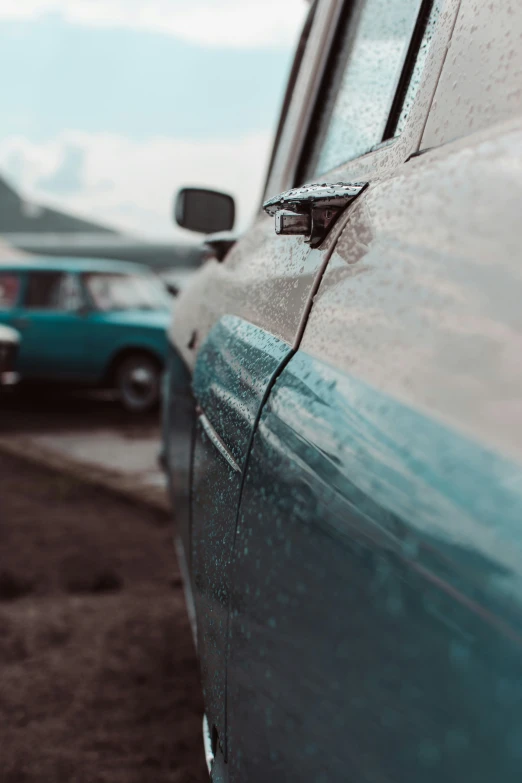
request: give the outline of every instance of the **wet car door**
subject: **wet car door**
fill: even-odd
[[[384,485],[391,473],[394,450],[402,451],[403,442],[387,444],[385,418],[390,413],[401,427],[399,413],[386,410],[384,400],[364,399],[363,390],[345,385],[327,362],[340,355],[347,364],[357,359],[350,347],[350,329],[328,332],[328,318],[335,318],[335,294],[323,312],[323,331],[315,337],[313,359],[304,353],[300,340],[272,385],[254,435],[241,497],[232,568],[227,700],[227,765],[222,768],[228,781],[395,781],[421,779],[415,761],[425,752],[429,774],[430,754],[439,752],[430,744],[428,727],[415,749],[405,749],[403,768],[389,768],[403,714],[397,687],[399,664],[393,657],[394,632],[403,632],[397,621],[403,598],[400,572],[389,581],[388,543],[400,520],[395,506],[374,498],[371,491],[379,476]],[[341,217],[343,229],[325,273],[332,282],[367,271],[358,263],[372,242],[373,194],[390,182],[400,183],[417,153],[459,3],[389,3],[382,0],[367,0],[343,6],[337,34],[338,48],[324,80],[301,171],[302,180],[327,184],[369,182],[369,186]],[[336,293],[357,324],[357,301],[336,287]],[[388,447],[374,471],[363,471],[380,445],[379,436]],[[360,342],[372,352],[372,317],[367,317]],[[399,469],[392,495],[406,502]],[[410,634],[404,646],[405,655],[415,657],[415,640]],[[370,313],[378,312],[369,281],[366,293]],[[351,474],[360,457],[365,482]],[[321,284],[311,310],[312,319],[325,283]],[[373,600],[378,606],[371,620],[368,607]],[[309,321],[304,332],[304,342],[314,328]],[[357,724],[356,709],[367,722]],[[400,776],[414,769],[417,777]],[[383,646],[374,643],[383,632]],[[366,530],[360,520],[372,520]],[[373,696],[376,710],[367,708]],[[419,684],[411,678],[412,693]],[[366,682],[366,671],[375,679]]]
[[[192,377],[192,392],[197,410],[191,480],[190,533],[182,536],[186,559],[190,559],[191,585],[197,617],[197,644],[208,723],[216,746],[226,752],[226,665],[229,614],[230,570],[240,493],[250,444],[261,406],[277,373],[291,355],[335,239],[335,227],[319,248],[312,248],[302,236],[276,237],[272,219],[262,212],[251,229],[221,262],[208,261],[176,304],[174,343]],[[325,59],[338,9],[336,4],[328,0],[312,10],[303,40],[291,80],[271,174],[279,190],[292,184],[287,170],[296,132],[300,133],[304,99]],[[176,459],[175,445],[170,450]]]

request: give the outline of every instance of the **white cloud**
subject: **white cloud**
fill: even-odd
[[[62,209],[142,236],[171,238],[188,234],[174,226],[171,218],[173,197],[176,190],[183,185],[202,185],[224,190],[235,196],[239,208],[238,228],[244,228],[252,217],[259,203],[271,144],[271,133],[257,133],[234,139],[198,142],[159,137],[142,143],[111,134],[92,134],[76,131],[66,131],[50,142],[34,143],[22,137],[9,137],[0,140],[0,171],[12,176],[12,181],[28,199]],[[62,197],[43,188],[41,183],[52,179],[71,147],[85,152],[79,189]]]
[[[303,22],[308,5],[307,0],[0,0],[0,19],[31,19],[50,13],[59,13],[72,22],[86,25],[112,27],[130,27],[167,33],[194,43],[215,47],[263,47],[275,45],[289,45],[293,43]]]

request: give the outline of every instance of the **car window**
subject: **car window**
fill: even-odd
[[[153,275],[140,275],[116,273],[87,273],[82,276],[89,295],[95,307],[101,311],[141,309],[139,310],[166,310],[170,308],[171,301],[166,289],[157,276]]]
[[[82,297],[78,279],[75,275],[59,272],[45,271],[30,272],[25,297],[25,307],[29,309],[48,310],[71,312],[76,311],[82,303]]]
[[[11,272],[0,273],[0,310],[8,310],[14,308],[18,301],[20,289],[20,276]]]
[[[423,66],[433,25],[426,25],[432,3],[421,0],[359,0],[349,7],[340,29],[333,62],[329,66],[329,81],[324,87],[316,113],[317,120],[313,129],[314,148],[309,155],[304,178],[309,180],[369,151],[384,140],[402,129],[406,115],[420,81],[419,69]],[[400,94],[399,119],[395,121],[390,134],[389,117]],[[413,58],[411,48],[416,41],[416,46]],[[417,36],[420,25],[421,35]]]

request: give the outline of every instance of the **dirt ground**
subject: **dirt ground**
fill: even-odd
[[[172,544],[172,526],[162,513],[148,512],[114,496],[13,458],[0,455],[0,782],[5,783],[192,783],[207,780],[201,737],[202,704],[195,656]]]

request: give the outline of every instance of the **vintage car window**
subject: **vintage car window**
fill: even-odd
[[[62,276],[57,294],[57,309],[68,312],[75,312],[84,304],[83,293],[78,276],[74,274],[66,274]]]
[[[20,289],[20,279],[19,275],[9,272],[5,273],[0,273],[0,310],[8,310],[14,308],[18,301]]]
[[[82,276],[87,290],[96,308],[101,311],[126,310],[136,309],[143,310],[164,310],[170,308],[171,302],[169,295],[159,279],[154,275],[140,275],[116,273],[87,273]]]
[[[73,276],[61,272],[53,271],[35,271],[30,272],[25,297],[25,308],[30,309],[64,311],[74,309],[67,295],[67,279]]]
[[[317,107],[320,117],[316,132],[315,150],[312,154],[308,168],[308,177],[319,175],[369,151],[383,140],[386,128],[423,2],[418,0],[360,0],[347,15],[330,72],[330,81],[323,93],[321,104]]]

